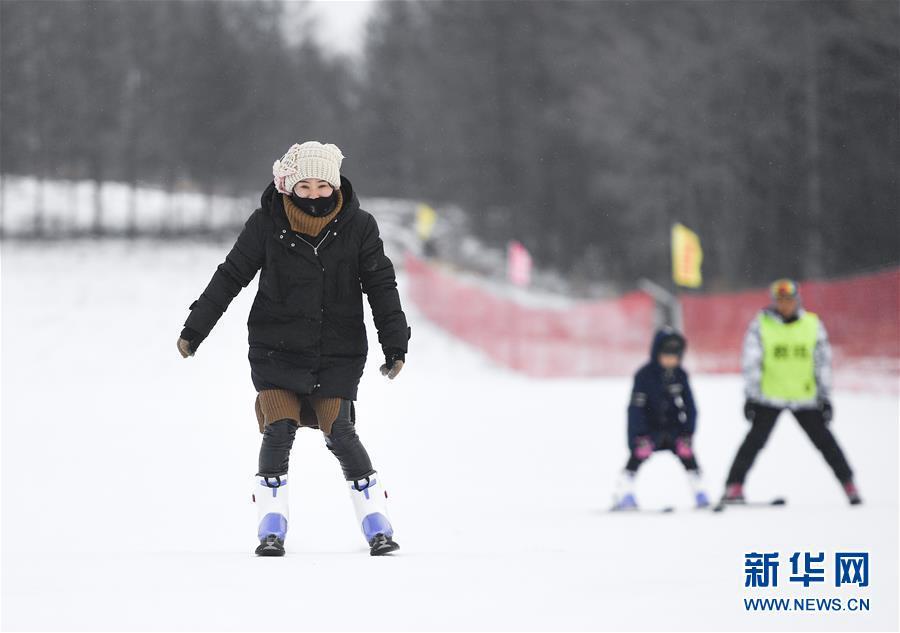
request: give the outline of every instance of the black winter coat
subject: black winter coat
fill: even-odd
[[[248,318],[251,376],[256,389],[283,388],[294,392],[355,400],[368,349],[361,293],[367,293],[382,349],[406,352],[410,331],[400,303],[393,265],[384,252],[375,217],[362,209],[349,181],[341,177],[342,210],[314,239],[291,232],[281,196],[271,183],[261,197],[261,207],[251,215],[224,262],[220,264],[202,295],[192,305],[185,326],[200,334],[192,343],[193,349],[207,336],[240,289],[245,288],[261,268],[259,288]]]

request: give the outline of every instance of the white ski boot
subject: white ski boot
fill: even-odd
[[[349,482],[350,486],[350,492],[357,518],[370,549],[370,555],[375,556],[388,554],[400,548],[392,539],[393,529],[387,515],[387,494],[379,482],[379,477],[376,472],[363,479]]]
[[[634,511],[638,510],[634,489],[635,477],[636,473],[628,470],[623,470],[616,484],[616,489],[614,493],[614,502],[611,511],[617,512],[626,511]]]
[[[699,509],[709,508],[710,504],[709,498],[705,491],[701,474],[699,470],[689,470],[687,473],[688,478],[695,501],[695,507]]]
[[[257,507],[258,515],[258,537],[261,543],[254,552],[260,556],[281,556],[285,555],[284,542],[288,525],[289,509],[289,498],[287,486],[287,475],[271,477],[256,476],[256,489],[253,495],[253,500]]]

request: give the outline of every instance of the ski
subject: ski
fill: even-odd
[[[614,507],[608,510],[608,513],[613,514],[666,514],[676,512],[676,506],[662,506],[664,507],[646,508],[633,507],[618,509]]]
[[[728,503],[724,501],[720,501],[713,509],[713,512],[721,512],[727,507],[738,508],[743,507],[747,508],[778,507],[784,506],[787,504],[787,500],[782,497],[776,497],[767,501],[748,501],[737,503]]]
[[[630,507],[624,508],[610,508],[607,512],[611,514],[668,514],[678,512],[721,512],[727,507],[745,507],[750,508],[773,507],[779,507],[787,505],[787,500],[782,497],[776,497],[767,501],[754,501],[739,503],[726,503],[720,502],[714,506],[710,505],[709,506],[682,508],[675,506],[666,506],[651,508]]]

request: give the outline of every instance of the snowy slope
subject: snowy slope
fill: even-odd
[[[292,522],[285,559],[254,559],[255,513],[249,497],[259,439],[252,410],[254,395],[245,358],[246,316],[255,288],[241,294],[194,359],[180,359],[174,344],[188,307],[225,253],[225,247],[85,242],[72,245],[2,245],[2,629],[7,630],[446,630],[739,629],[852,630],[897,629],[898,580],[898,404],[895,397],[838,392],[834,427],[857,473],[867,505],[850,509],[823,461],[793,421],[783,417],[748,482],[748,494],[760,498],[783,493],[791,502],[785,509],[625,516],[607,514],[614,480],[625,460],[624,413],[629,385],[626,380],[535,381],[496,368],[421,319],[407,302],[413,333],[408,366],[393,384],[377,375],[378,347],[374,344],[358,405],[359,432],[389,488],[400,553],[389,560],[368,557],[337,465],[314,430],[299,433],[292,460]],[[872,558],[871,585],[863,594],[827,587],[744,594],[743,557],[749,551],[780,551],[783,561],[794,551],[868,550]],[[700,412],[697,453],[715,495],[744,430],[737,377],[694,377]],[[869,613],[747,614],[740,601],[745,595],[863,596],[872,599]],[[658,454],[639,475],[639,499],[646,505],[689,505],[688,485],[675,458]]]

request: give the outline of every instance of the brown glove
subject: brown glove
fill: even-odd
[[[379,368],[382,375],[386,376],[390,379],[394,379],[400,372],[404,366],[405,358],[405,354],[399,350],[386,350],[386,362]]]
[[[184,339],[179,337],[177,343],[178,350],[183,358],[187,358],[194,355],[190,348],[190,342]]]
[[[177,344],[179,352],[183,358],[186,358],[194,355],[200,343],[204,339],[194,330],[185,326],[180,335]]]

